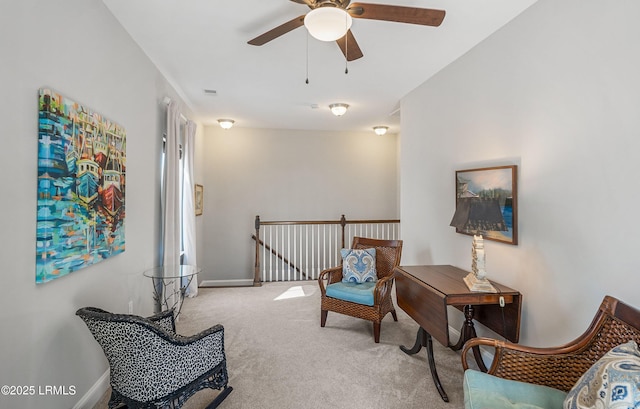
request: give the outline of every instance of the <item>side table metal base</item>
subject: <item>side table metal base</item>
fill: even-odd
[[[152,280],[153,290],[153,296],[155,304],[159,311],[174,310],[174,318],[177,319],[180,314],[186,291],[200,270],[197,266],[189,265],[178,265],[174,266],[162,266],[153,268],[144,272],[144,275]]]

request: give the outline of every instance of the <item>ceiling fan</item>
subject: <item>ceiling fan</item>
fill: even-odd
[[[249,41],[250,45],[261,46],[305,24],[312,36],[324,41],[336,41],[348,62],[361,58],[363,55],[350,29],[352,18],[358,18],[433,26],[439,26],[443,21],[445,14],[444,10],[429,9],[391,5],[364,3],[353,3],[349,0],[289,0],[296,3],[307,5],[312,10],[304,15],[299,16]],[[337,31],[331,35],[320,34],[316,35],[316,25],[320,25],[320,31],[332,24]]]

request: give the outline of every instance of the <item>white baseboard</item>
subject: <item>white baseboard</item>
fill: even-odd
[[[73,409],[92,409],[101,398],[110,386],[109,369],[98,379],[98,380],[88,391],[73,407]]]
[[[200,283],[199,287],[236,287],[253,286],[253,279],[233,279],[231,280],[205,280]]]

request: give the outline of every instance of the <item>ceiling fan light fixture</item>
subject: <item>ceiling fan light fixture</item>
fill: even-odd
[[[348,104],[342,103],[333,103],[335,104],[330,104],[329,107],[332,113],[336,116],[341,116],[345,114],[349,106]]]
[[[352,23],[352,18],[347,11],[341,8],[329,6],[315,8],[307,13],[304,19],[304,24],[310,34],[315,38],[322,41],[334,41],[343,37],[351,27]]]
[[[225,129],[229,129],[234,125],[235,121],[231,119],[218,119],[217,121],[221,127],[221,128]]]
[[[388,127],[386,126],[374,126],[373,129],[376,134],[380,136],[384,135],[387,133],[388,129]]]

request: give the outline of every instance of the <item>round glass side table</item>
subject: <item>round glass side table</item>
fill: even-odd
[[[143,275],[152,279],[154,300],[160,311],[168,310],[174,308],[174,317],[177,318],[180,313],[186,290],[194,278],[202,269],[193,265],[176,265],[174,266],[160,266],[144,271]]]

